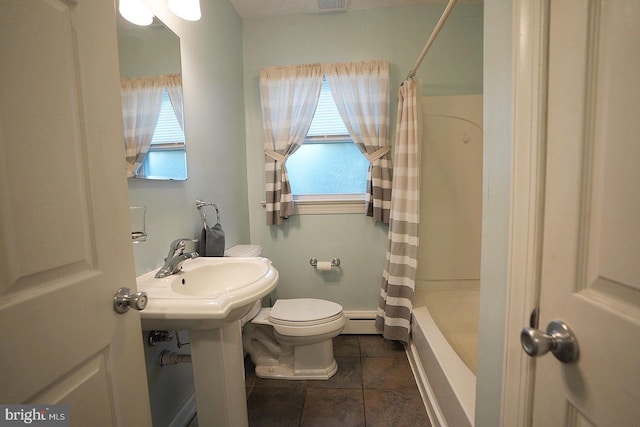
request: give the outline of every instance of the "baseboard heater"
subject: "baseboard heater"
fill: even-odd
[[[345,327],[341,334],[377,334],[380,333],[376,330],[375,325],[376,311],[343,311],[347,320]]]

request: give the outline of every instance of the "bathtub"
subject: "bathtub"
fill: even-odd
[[[408,356],[431,420],[434,427],[444,426],[459,427],[474,425],[477,348],[477,325],[479,298],[479,284],[476,280],[462,282],[448,282],[434,286],[416,287],[412,320],[411,342],[408,348]]]

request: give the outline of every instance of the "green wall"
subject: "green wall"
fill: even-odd
[[[155,24],[147,27],[118,28],[118,49],[120,65],[120,77],[124,78],[157,76],[165,74],[181,73],[180,48],[180,38],[168,28],[160,24]]]
[[[159,268],[167,254],[170,242],[179,237],[196,238],[203,224],[195,207],[195,199],[201,198],[215,202],[220,209],[228,246],[249,239],[244,127],[242,64],[242,22],[228,0],[209,0],[201,2],[202,20],[190,22],[179,19],[166,10],[166,0],[152,0],[155,14],[180,37],[181,62],[182,66],[188,172],[188,181],[165,181],[129,180],[130,205],[147,206],[147,242],[133,245],[137,275]],[[190,364],[162,367],[157,364],[161,349],[188,354],[189,346],[178,350],[175,341],[153,347],[147,346],[145,332],[145,352],[153,425],[159,427],[168,425],[194,392],[192,369]],[[189,342],[187,334],[181,331],[181,341]],[[209,211],[208,218],[215,217]]]
[[[272,298],[314,297],[330,299],[339,303],[347,310],[376,310],[386,247],[387,228],[360,214],[321,215],[301,215],[292,217],[282,226],[266,226],[264,209],[260,202],[264,200],[263,155],[263,132],[261,118],[258,79],[260,69],[267,66],[324,62],[343,62],[376,59],[389,60],[391,73],[392,136],[395,131],[396,95],[399,85],[413,66],[443,10],[445,5],[422,6],[351,11],[340,13],[245,19],[243,25],[244,80],[248,193],[252,242],[263,246],[265,255],[271,259],[280,273],[280,282]],[[482,53],[483,5],[461,5],[456,7],[427,55],[417,76],[422,82],[423,95],[482,94]],[[329,260],[338,256],[343,263],[339,272],[319,275],[309,264],[309,259]]]
[[[525,16],[530,24],[534,18],[523,12],[526,8],[519,10],[518,3],[505,0],[491,0],[486,2],[484,41],[485,48],[484,105],[484,143],[482,237],[481,285],[479,315],[478,350],[475,427],[488,427],[500,425],[506,412],[502,407],[506,375],[519,375],[513,371],[507,372],[505,364],[506,352],[515,350],[506,346],[507,320],[509,316],[510,278],[512,274],[511,255],[514,251],[509,245],[513,242],[511,217],[514,204],[513,192],[515,160],[514,118],[514,84],[523,78],[514,73],[515,64],[522,59],[513,56],[514,48],[513,43],[521,38],[528,44],[531,34],[519,35],[512,21]]]
[[[182,237],[197,238],[203,223],[195,207],[195,199],[200,198],[216,203],[220,210],[228,246],[249,240],[243,102],[242,57],[242,22],[229,2],[224,0],[202,2],[202,20],[190,22],[179,19],[166,10],[164,2],[156,0],[157,16],[180,37],[180,45],[183,81],[188,181],[154,181],[129,179],[130,204],[147,206],[147,242],[134,245],[137,275],[160,267],[173,240]],[[207,211],[208,218],[214,218],[213,211]],[[123,65],[122,70],[130,68]]]

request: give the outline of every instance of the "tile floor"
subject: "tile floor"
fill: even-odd
[[[249,427],[286,427],[301,426],[354,427],[358,426],[403,427],[428,427],[430,424],[403,347],[399,344],[385,340],[380,335],[340,335],[334,339],[334,352],[339,371],[328,381],[294,381],[261,379],[255,376],[252,362],[246,358],[246,377]]]

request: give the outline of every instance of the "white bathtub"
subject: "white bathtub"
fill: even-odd
[[[432,289],[416,289],[412,322],[412,335],[408,353],[411,365],[418,380],[418,384],[434,427],[442,426],[459,427],[473,426],[475,410],[475,391],[476,381],[475,370],[477,347],[477,318],[479,298],[479,288],[476,282],[451,287],[443,286]]]

